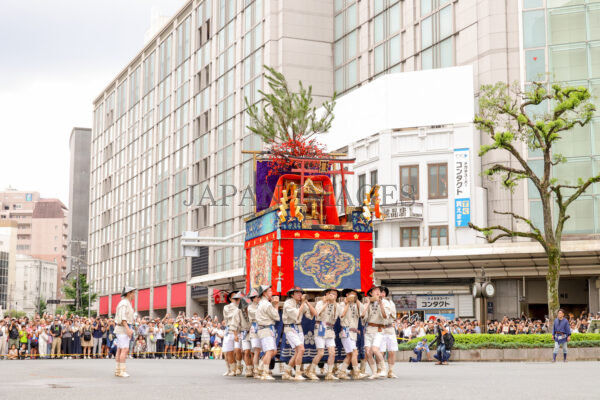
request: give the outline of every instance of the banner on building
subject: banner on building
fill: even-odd
[[[454,155],[455,183],[454,187],[455,209],[455,227],[466,227],[470,221],[471,210],[470,203],[470,195],[471,191],[470,184],[470,171],[471,167],[470,160],[470,151],[468,148],[454,149]]]

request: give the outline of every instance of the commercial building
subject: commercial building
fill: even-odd
[[[31,315],[36,313],[41,300],[55,299],[56,288],[57,263],[24,255],[16,255],[16,272],[15,276],[13,298],[11,308],[25,312]],[[53,312],[54,305],[47,305],[47,312]]]
[[[87,269],[87,248],[89,219],[90,169],[91,128],[73,128],[69,139],[70,157],[69,186],[69,201],[68,228],[67,241],[68,245],[67,264],[67,270],[70,272],[79,267],[80,273],[86,273]]]
[[[418,200],[410,210],[387,208],[390,216],[409,211],[412,219],[390,217],[377,227],[382,259],[375,264],[384,274],[378,278],[396,286],[398,294],[465,294],[475,278],[481,275],[480,267],[497,268],[497,296],[486,304],[472,304],[472,314],[517,315],[531,304],[540,304],[533,294],[543,279],[543,267],[504,270],[502,256],[485,257],[496,247],[481,242],[474,233],[456,225],[457,209],[464,224],[464,205],[473,206],[473,219],[490,224],[510,224],[509,219],[492,211],[509,211],[536,218],[539,208],[525,184],[508,193],[498,182],[481,181],[477,172],[494,162],[508,162],[503,155],[476,156],[479,145],[487,142],[470,124],[480,85],[501,81],[527,84],[543,62],[543,71],[568,70],[578,59],[560,52],[565,40],[576,38],[566,32],[571,12],[562,0],[477,1],[473,0],[377,0],[360,1],[190,0],[107,86],[94,102],[95,114],[92,142],[89,257],[92,267],[90,279],[100,296],[100,314],[114,312],[120,289],[126,282],[141,288],[136,305],[139,312],[152,314],[178,310],[207,312],[213,302],[206,287],[230,287],[242,284],[242,249],[215,241],[187,260],[181,250],[181,234],[192,230],[196,236],[236,241],[250,207],[184,206],[187,185],[194,185],[194,199],[201,199],[209,187],[217,203],[228,197],[222,185],[245,187],[252,182],[251,159],[240,151],[262,148],[259,140],[248,132],[244,98],[251,103],[261,100],[257,90],[265,89],[263,63],[282,71],[289,81],[311,84],[318,101],[338,91],[340,106],[354,92],[373,90],[382,75],[432,69],[432,85],[400,87],[386,99],[374,97],[371,108],[384,110],[387,116],[413,112],[394,106],[393,101],[421,104],[420,121],[392,119],[379,126],[376,114],[360,114],[370,104],[357,102],[351,112],[361,115],[362,137],[353,139],[344,134],[333,135],[346,143],[330,143],[330,150],[345,147],[358,158],[356,184],[406,179],[420,187]],[[450,81],[438,80],[446,74],[438,68],[470,65],[472,83],[457,89],[455,97],[471,99],[468,117],[438,121],[437,114],[446,110],[443,103],[429,111],[427,101],[433,101]],[[578,19],[586,34],[577,36],[576,48],[585,48],[585,78],[585,83],[594,89],[596,68],[595,35],[596,7],[591,1],[577,0]],[[469,202],[456,194],[455,160],[466,155],[472,163]],[[411,274],[400,275],[404,259],[430,257],[439,250],[435,243],[446,249],[443,264],[433,259],[423,269],[406,267]],[[573,223],[590,223],[585,212],[596,214],[594,194],[574,206]],[[597,293],[593,271],[566,267],[563,271],[586,284],[590,293]],[[593,152],[585,156],[585,172],[596,169],[593,127],[580,148]],[[502,245],[519,247],[518,256],[539,260],[539,249],[516,242]],[[452,259],[469,260],[469,253],[485,261],[447,272]],[[572,176],[582,155],[568,153],[566,176]],[[452,300],[458,315],[468,306],[464,296]],[[593,229],[569,225],[569,233],[595,233],[596,216]],[[338,108],[335,123],[357,122]],[[371,159],[374,149],[379,149],[380,162]],[[437,177],[433,193],[429,187],[431,175]],[[446,188],[447,197],[432,196]],[[439,179],[445,172],[448,180],[444,186]],[[403,242],[418,247],[403,249]],[[586,306],[594,307],[593,295]],[[422,203],[421,220],[416,211]],[[441,283],[455,287],[435,288]],[[452,96],[446,103],[452,110]]]
[[[67,207],[58,199],[47,199],[41,198],[39,192],[27,192],[14,189],[8,189],[0,193],[0,220],[12,220],[17,222],[17,239],[16,254],[29,255],[36,258],[56,263],[58,267],[57,272],[55,289],[58,296],[62,281],[66,273],[68,216]]]
[[[11,306],[11,302],[13,298],[15,276],[16,270],[16,257],[17,235],[17,221],[12,221],[0,220],[0,317],[3,316],[4,311],[8,310]]]

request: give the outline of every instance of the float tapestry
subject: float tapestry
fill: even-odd
[[[360,264],[360,242],[348,241],[314,240],[294,240],[294,281],[296,285],[306,289],[323,289],[329,287],[361,289]]]
[[[267,242],[251,248],[251,252],[250,257],[251,261],[250,274],[250,282],[251,288],[256,288],[262,285],[271,285],[272,259],[272,255],[273,241]]]

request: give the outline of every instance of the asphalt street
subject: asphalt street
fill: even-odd
[[[399,379],[381,379],[373,381],[295,382],[277,380],[269,382],[239,377],[223,377],[224,365],[223,361],[203,360],[128,360],[129,379],[113,377],[114,360],[24,360],[20,361],[0,361],[0,399],[110,399],[146,400],[153,399],[250,399],[300,399],[323,398],[328,399],[357,398],[365,399],[380,398],[399,399],[408,398],[473,399],[500,400],[535,399],[600,399],[600,362],[542,363],[452,363],[447,366],[437,366],[431,363],[410,364],[396,364],[395,371]]]

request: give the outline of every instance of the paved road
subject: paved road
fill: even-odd
[[[241,399],[309,399],[324,395],[326,399],[356,398],[369,399],[382,396],[392,399],[414,399],[426,395],[430,398],[467,400],[471,399],[500,400],[537,399],[600,399],[600,362],[543,363],[455,363],[448,366],[436,366],[431,363],[412,364],[404,363],[396,365],[395,372],[401,378],[393,380],[329,382],[304,382],[300,383],[284,381],[265,382],[239,377],[223,377],[224,362],[208,360],[129,360],[128,370],[132,376],[127,379],[112,376],[114,364],[112,360],[25,360],[21,361],[0,361],[0,399],[95,399],[160,400],[207,399],[231,399],[236,395]],[[257,396],[259,389],[263,396]]]

